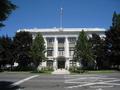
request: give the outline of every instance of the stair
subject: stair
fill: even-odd
[[[58,69],[54,71],[53,70],[52,74],[69,74],[71,73],[67,70],[63,69]]]

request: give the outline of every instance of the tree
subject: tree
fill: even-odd
[[[112,24],[111,28],[115,28],[118,29],[120,28],[120,14],[118,14],[115,12],[114,11],[112,20]]]
[[[11,69],[13,64],[14,64],[13,59],[13,50],[12,39],[10,37],[6,36],[2,36],[1,38],[0,36],[0,68],[2,64],[2,66],[5,66],[6,64],[10,64],[11,65]]]
[[[0,27],[5,26],[3,23],[3,21],[5,21],[11,13],[12,11],[16,9],[16,5],[12,4],[9,0],[0,0]]]
[[[14,52],[14,55],[15,61],[16,59],[19,64],[20,69],[22,70],[23,69],[24,70],[26,66],[27,68],[30,62],[30,58],[29,54],[32,42],[32,37],[31,33],[23,31],[19,32],[18,31],[13,39],[13,40],[14,50],[15,48]]]
[[[105,66],[109,66],[105,64],[109,62],[106,60],[105,59],[105,42],[104,38],[102,38],[98,35],[95,33],[93,33],[91,39],[90,37],[90,41],[92,44],[92,51],[95,56],[96,64],[97,67],[95,68],[100,69],[104,69],[107,67]]]
[[[80,62],[82,65],[84,70],[85,69],[89,69],[89,66],[90,68],[93,64],[94,62],[94,54],[93,56],[92,52],[91,48],[92,50],[91,43],[89,41],[87,36],[85,32],[82,30],[79,35],[75,48],[74,56],[73,59]]]
[[[117,69],[119,69],[120,62],[119,57],[120,59],[120,14],[118,14],[115,12],[114,12],[112,20],[112,25],[109,30],[105,32],[106,36],[106,40],[105,38],[106,44],[106,49],[107,59],[109,59],[109,62],[110,60],[112,66],[117,66]]]
[[[30,52],[32,56],[34,64],[35,64],[36,70],[38,66],[43,60],[47,59],[45,57],[45,51],[46,53],[44,42],[44,40],[41,33],[37,33],[37,34],[34,40],[33,41],[31,49],[31,52]]]

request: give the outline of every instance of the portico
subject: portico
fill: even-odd
[[[54,56],[53,54],[54,59],[53,64],[55,65],[53,67],[55,71],[55,69],[64,68],[68,69],[69,67],[69,44],[68,37],[54,37],[54,42],[53,46],[54,44],[53,48]]]

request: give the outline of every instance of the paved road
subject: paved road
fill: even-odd
[[[26,73],[13,73],[3,72],[5,73],[0,73],[0,90],[120,90],[120,73],[106,74],[102,74],[96,75],[98,74],[80,75],[41,75]]]

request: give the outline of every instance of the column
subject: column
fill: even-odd
[[[53,69],[56,70],[57,68],[57,62],[56,57],[53,62]]]
[[[46,50],[45,55],[47,58],[47,42],[46,37],[44,37],[45,47]]]
[[[69,69],[69,44],[68,37],[65,37],[65,47],[64,45],[65,49],[65,55],[66,59],[65,68],[68,69]]]
[[[64,43],[65,47],[64,45],[65,51],[65,57],[67,57],[68,59],[69,55],[69,46],[68,37],[65,37],[65,45]]]
[[[44,39],[45,45],[44,43],[46,51],[45,53],[45,57],[47,57],[47,41],[45,36]],[[47,65],[47,63],[46,65],[47,61],[43,61],[42,63],[42,67],[46,67]]]
[[[54,48],[53,46],[54,50],[54,55],[53,53],[54,56],[54,58],[53,67],[55,71],[57,68],[57,62],[58,50],[58,41],[56,36],[54,39]]]
[[[55,59],[58,55],[58,41],[56,36],[54,39],[54,57]]]

